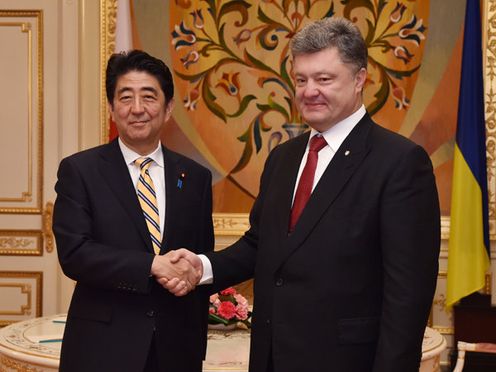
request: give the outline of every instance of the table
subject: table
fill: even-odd
[[[12,324],[0,330],[0,371],[45,372],[54,372],[58,370],[61,340],[65,324],[65,314],[38,318]],[[222,331],[210,330],[208,337],[207,357],[203,368],[204,372],[224,371],[235,372],[247,372],[248,368],[249,345],[250,339],[249,331],[244,330]],[[446,348],[446,342],[442,335],[430,328],[426,328],[422,350],[423,349],[422,364],[419,372],[439,372],[440,353]]]

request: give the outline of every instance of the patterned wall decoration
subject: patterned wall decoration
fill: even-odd
[[[178,122],[180,127],[191,124],[195,134],[206,146],[220,168],[216,169],[251,197],[255,197],[258,191],[258,177],[267,155],[274,146],[309,129],[296,110],[294,102],[294,87],[291,75],[292,65],[288,50],[290,37],[311,20],[339,15],[353,20],[360,28],[369,48],[369,73],[364,98],[367,109],[374,116],[388,119],[383,125],[397,131],[409,108],[422,60],[428,24],[429,2],[345,1],[218,1],[174,1],[169,4],[170,53],[179,95],[188,120]]]
[[[192,157],[211,168],[214,178],[214,212],[228,214],[248,212],[258,191],[259,178],[268,152],[277,144],[307,129],[294,108],[291,74],[291,59],[288,55],[288,43],[291,35],[311,20],[329,16],[346,16],[358,25],[369,46],[369,76],[364,94],[365,105],[379,124],[398,132],[423,146],[430,155],[435,170],[444,224],[449,231],[453,143],[456,123],[461,50],[461,32],[463,24],[465,0],[452,0],[448,9],[442,2],[410,0],[393,1],[375,0],[314,1],[310,0],[174,0],[167,2],[152,0],[145,2],[130,0],[134,7],[134,20],[140,44],[144,49],[161,58],[173,69],[176,87],[174,115],[161,139],[168,147]],[[102,66],[109,56],[115,30],[116,0],[100,0],[102,11]],[[494,237],[494,157],[488,154],[491,230]],[[107,130],[105,106],[102,100],[102,130]],[[492,134],[488,132],[490,145]]]

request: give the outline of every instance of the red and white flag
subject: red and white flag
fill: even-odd
[[[116,30],[115,37],[115,47],[114,52],[116,53],[128,51],[132,49],[139,48],[139,42],[135,26],[133,7],[132,0],[117,0]],[[109,129],[108,138],[109,142],[118,136],[115,124],[110,117],[109,119]]]

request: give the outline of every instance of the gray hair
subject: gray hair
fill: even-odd
[[[361,68],[367,68],[367,47],[363,38],[357,26],[345,18],[334,17],[318,20],[307,25],[295,34],[290,43],[291,52],[294,57],[303,54],[311,54],[329,48],[336,47],[343,62],[354,66],[358,72]]]

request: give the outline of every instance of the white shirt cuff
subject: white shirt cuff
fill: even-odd
[[[202,262],[203,268],[203,274],[198,285],[209,284],[213,283],[213,272],[211,263],[209,259],[205,255],[199,254],[198,257]]]

